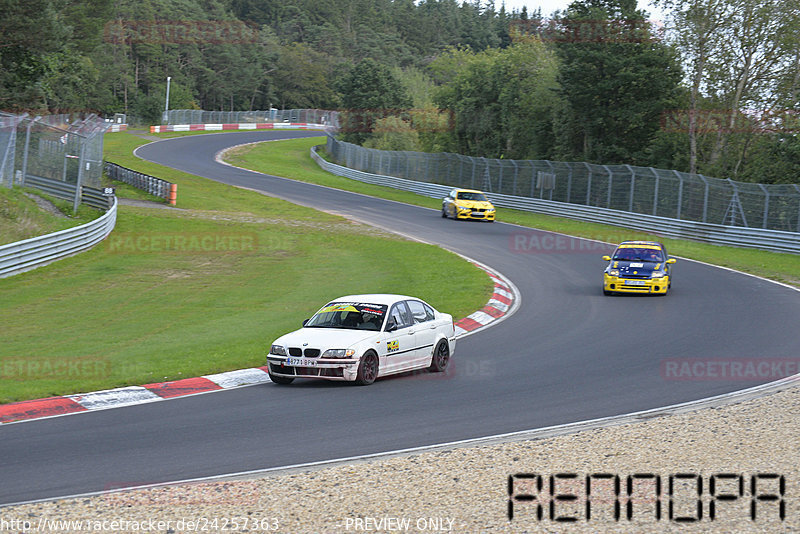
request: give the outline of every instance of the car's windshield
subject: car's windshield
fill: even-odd
[[[387,311],[387,305],[352,302],[331,302],[318,311],[305,325],[304,327],[354,329],[379,331]]]
[[[662,250],[648,247],[621,247],[616,250],[612,259],[615,261],[637,261],[660,262],[664,262]]]
[[[460,200],[479,201],[487,201],[487,199],[482,193],[476,192],[459,192],[456,198]]]

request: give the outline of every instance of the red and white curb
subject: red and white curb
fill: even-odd
[[[118,388],[108,390],[25,401],[0,406],[0,425],[31,420],[120,407],[222,390],[271,382],[268,376],[267,366],[232,371],[179,380]],[[470,260],[489,275],[494,281],[494,293],[485,307],[467,317],[456,322],[456,338],[473,334],[510,316],[519,306],[519,292],[511,282],[499,273],[486,266]]]
[[[168,125],[160,125],[150,126],[150,133],[176,132],[199,131],[247,130],[280,129],[305,129],[316,130],[328,128],[331,125],[312,123],[216,123],[214,124],[190,124]]]
[[[520,304],[520,293],[514,284],[500,273],[487,266],[471,260],[473,264],[485,271],[494,280],[494,288],[492,296],[486,305],[481,309],[455,323],[456,331],[456,337],[464,337],[496,323],[506,318],[516,311]]]

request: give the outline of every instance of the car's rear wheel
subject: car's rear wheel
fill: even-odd
[[[294,378],[290,377],[286,377],[274,375],[271,373],[269,373],[269,377],[271,381],[277,384],[282,385],[287,385],[293,382]]]
[[[377,355],[373,351],[369,351],[362,356],[358,369],[357,375],[355,381],[357,385],[369,385],[373,383],[377,377],[378,373],[379,364]]]
[[[437,345],[433,352],[431,363],[428,369],[431,372],[441,372],[445,371],[449,363],[450,355],[449,346],[446,340],[441,340]]]

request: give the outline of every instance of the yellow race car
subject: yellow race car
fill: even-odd
[[[616,293],[643,293],[665,296],[671,286],[672,270],[671,266],[677,261],[668,256],[666,249],[661,243],[650,241],[624,241],[618,245],[612,256],[603,256],[604,260],[609,262],[604,273],[603,291],[604,295],[610,295]]]
[[[441,217],[445,218],[483,220],[491,222],[495,220],[496,209],[487,198],[483,192],[477,190],[465,189],[454,189],[443,200]]]

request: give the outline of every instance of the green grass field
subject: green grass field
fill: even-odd
[[[663,242],[672,255],[694,259],[747,272],[800,287],[800,256],[759,250],[704,244],[685,240],[667,239],[655,235],[608,225],[590,223],[515,210],[500,208],[496,219],[500,221],[613,243],[629,239],[650,239]],[[275,175],[282,176],[436,209],[441,209],[441,200],[395,190],[385,187],[362,183],[322,171],[309,155],[310,147],[324,143],[324,137],[257,144],[238,148],[227,152],[225,159],[232,164]],[[602,268],[598,257],[598,269]]]
[[[116,230],[100,245],[89,251],[36,270],[0,280],[0,322],[3,334],[0,346],[0,403],[177,379],[265,364],[266,349],[273,339],[295,328],[329,299],[346,294],[369,292],[407,293],[425,299],[439,309],[460,318],[483,306],[491,294],[492,283],[482,271],[455,255],[440,248],[410,241],[345,219],[138,160],[129,151],[147,141],[117,133],[106,140],[107,159],[179,184],[179,210],[120,206]]]
[[[102,211],[91,208],[85,205],[80,205],[77,213],[73,214],[72,210],[73,206],[72,202],[51,197],[36,189],[15,187],[11,188],[0,186],[0,245],[14,242],[55,232],[86,223],[102,215]],[[50,201],[64,216],[59,217],[39,208],[34,200],[28,197],[26,193],[34,195]]]

